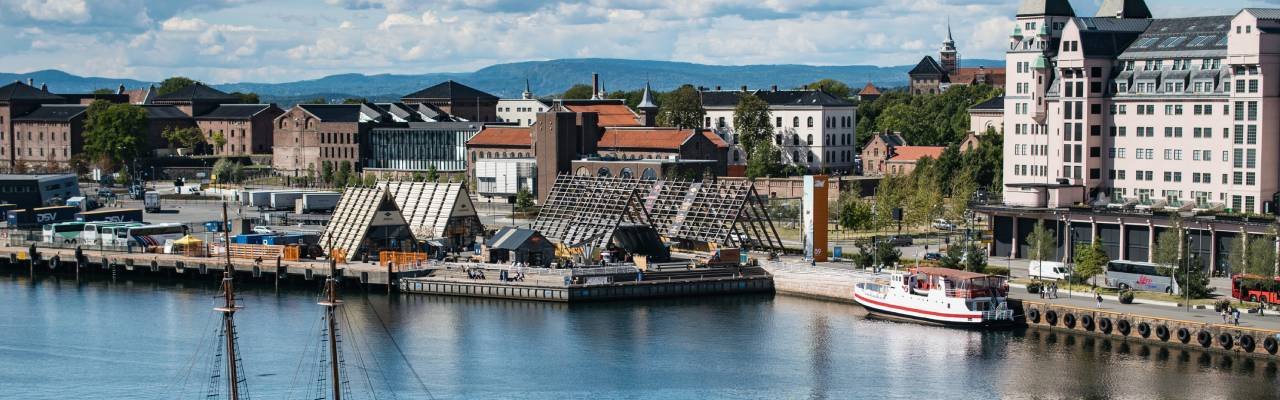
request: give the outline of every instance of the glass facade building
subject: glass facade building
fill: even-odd
[[[424,122],[422,123],[409,123],[407,127],[373,128],[369,135],[362,165],[367,168],[372,168],[411,171],[426,171],[433,165],[440,172],[466,170],[466,142],[478,132],[482,124],[470,122]]]

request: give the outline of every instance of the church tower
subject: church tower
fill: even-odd
[[[947,39],[943,42],[940,54],[940,63],[945,73],[949,75],[956,73],[958,66],[958,53],[952,36],[950,24],[948,20],[947,29]]]

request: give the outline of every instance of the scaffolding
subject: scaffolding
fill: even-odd
[[[548,237],[569,245],[593,244],[599,246],[607,245],[620,223],[634,223],[650,225],[667,239],[732,247],[781,250],[782,242],[766,211],[765,204],[750,182],[654,180],[560,174],[533,227]]]

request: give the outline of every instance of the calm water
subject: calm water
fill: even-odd
[[[1276,362],[1040,332],[979,333],[864,319],[858,307],[786,297],[750,296],[576,305],[408,295],[393,297],[346,293],[344,355],[354,398],[453,399],[562,398],[595,399],[692,399],[715,398],[846,399],[859,398],[950,399],[1026,398],[1249,399],[1280,398]],[[218,316],[209,309],[216,301],[217,287],[190,283],[74,281],[0,275],[0,398],[43,399],[92,398],[203,398],[214,358],[211,347]],[[250,395],[262,399],[309,398],[317,373],[321,315],[312,290],[296,289],[278,294],[268,287],[241,291],[242,312],[236,315]]]

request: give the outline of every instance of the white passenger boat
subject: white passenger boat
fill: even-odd
[[[859,282],[854,285],[854,299],[872,314],[888,317],[942,325],[981,328],[1011,326],[1014,322],[1013,311],[1009,309],[1006,301],[1008,286],[1004,277],[943,268],[921,267],[905,272],[892,273],[888,280]]]

